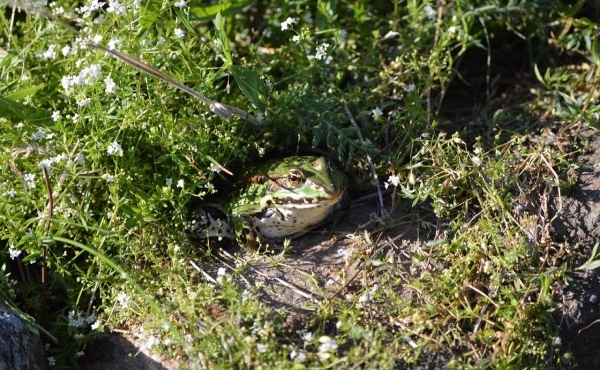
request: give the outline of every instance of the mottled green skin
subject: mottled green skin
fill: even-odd
[[[252,251],[269,249],[280,243],[286,238],[293,238],[303,234],[324,221],[334,212],[347,203],[348,197],[346,193],[347,179],[343,171],[336,166],[331,160],[323,157],[305,156],[297,156],[270,161],[246,171],[239,180],[223,205],[223,210],[229,217],[237,242],[247,250]]]

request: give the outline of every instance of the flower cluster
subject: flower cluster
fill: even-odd
[[[285,20],[285,21],[281,23],[281,30],[283,31],[287,30],[290,25],[295,24],[297,23],[295,18],[289,17]]]
[[[62,77],[61,82],[63,89],[68,95],[72,87],[79,86],[91,85],[95,83],[102,75],[101,66],[97,64],[91,64],[91,65],[82,69],[79,74],[75,75],[67,75]]]

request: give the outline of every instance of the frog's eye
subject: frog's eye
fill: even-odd
[[[301,184],[304,179],[304,175],[301,171],[296,169],[291,169],[293,170],[290,170],[287,177],[289,186],[295,187]]]

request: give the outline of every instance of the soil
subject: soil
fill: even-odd
[[[569,257],[569,279],[556,296],[560,309],[556,316],[563,349],[573,354],[573,369],[600,369],[600,347],[598,343],[600,336],[600,270],[574,270],[588,259],[595,244],[600,241],[600,138],[594,130],[586,133],[589,138],[589,144],[585,153],[576,160],[581,164],[578,181],[570,193],[563,198],[563,209],[554,223],[554,239],[560,242],[564,240],[577,248],[573,254],[575,258]]]
[[[372,236],[378,225],[377,200],[372,199],[354,203],[346,218],[335,227],[333,233],[315,231],[292,242],[293,249],[284,256],[275,256],[280,262],[276,267],[270,260],[273,256],[258,257],[252,261],[244,278],[248,288],[262,286],[259,294],[264,303],[276,308],[292,308],[298,313],[321,300],[328,299],[346,289],[350,289],[362,266],[355,264],[357,254],[369,252],[372,245],[385,246],[397,249],[393,252],[400,255],[420,246],[432,237],[422,226],[427,223],[414,211],[407,212],[408,205],[397,205],[393,218],[399,222],[394,228],[388,229],[381,240],[374,244],[365,239],[364,230],[368,227]],[[565,352],[573,355],[562,360],[574,369],[600,368],[600,348],[597,344],[600,337],[600,271],[575,269],[587,260],[595,243],[600,240],[600,138],[592,130],[583,135],[589,139],[587,150],[577,160],[580,165],[577,182],[568,194],[562,194],[561,202],[554,198],[554,209],[562,208],[553,222],[550,236],[554,242],[576,246],[568,254],[568,281],[557,288],[556,301],[559,308],[554,316],[559,329],[559,339]],[[102,353],[102,358],[85,357],[80,365],[82,370],[92,370],[104,368],[136,370],[141,369],[177,369],[180,364],[151,356],[142,350],[133,332],[105,333],[85,353]],[[441,366],[449,359],[447,354],[432,355],[426,368],[435,368]],[[224,264],[202,264],[205,278],[216,278],[218,269]],[[236,248],[223,251],[222,257],[231,261],[229,255],[243,252]]]

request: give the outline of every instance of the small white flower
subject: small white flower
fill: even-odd
[[[83,107],[87,105],[91,102],[91,98],[84,98],[80,100],[75,101],[77,102],[76,103],[79,107]]]
[[[171,186],[173,181],[172,182],[172,178],[167,178],[165,182],[166,186]]]
[[[84,324],[84,320],[79,314],[75,315],[75,311],[71,310],[68,315],[68,326],[73,327],[79,327],[83,325]],[[74,317],[77,316],[76,318]]]
[[[46,137],[46,132],[41,128],[40,127],[37,131],[31,134],[30,138],[35,141],[38,141]]]
[[[85,160],[84,154],[80,153],[77,153],[75,157],[75,162],[80,165],[82,165],[84,164]]]
[[[117,1],[110,1],[109,7],[105,10],[109,13],[122,14],[126,14],[125,6]]]
[[[179,28],[176,28],[174,31],[175,36],[179,38],[183,38],[185,35],[185,31]]]
[[[319,339],[320,344],[318,348],[318,354],[320,358],[325,359],[329,358],[330,356],[330,352],[337,350],[338,346],[338,344],[331,337],[327,336],[321,336]]]
[[[116,141],[111,142],[107,148],[107,151],[110,156],[111,155],[121,156],[123,155],[123,151],[121,145]]]
[[[6,192],[5,195],[7,195],[11,198],[14,198],[17,194],[17,192],[12,188]]]
[[[390,186],[388,185],[394,185],[392,186],[396,187],[400,184],[400,180],[398,176],[396,175],[390,175],[387,182],[384,182],[384,185],[386,189]]]
[[[93,43],[98,44],[102,41],[103,37],[102,35],[98,34],[96,34],[92,39]]]
[[[66,57],[69,53],[71,49],[72,48],[68,45],[67,45],[65,46],[61,49],[61,51],[62,55]]]
[[[415,90],[415,85],[413,84],[409,84],[407,87],[406,91],[410,93],[411,92]]]
[[[221,167],[211,162],[211,163],[208,169],[211,171],[218,173],[221,172]]]
[[[117,297],[117,301],[121,306],[125,308],[128,307],[131,302],[131,298],[124,292],[120,292]]]
[[[223,277],[227,276],[227,269],[224,267],[220,267],[217,272],[217,276],[219,277]]]
[[[77,123],[78,120],[80,116],[78,113],[75,113],[72,117],[72,119],[73,123]]]
[[[185,8],[187,7],[187,3],[186,0],[177,0],[179,1],[175,2],[174,6],[180,8]]]
[[[56,58],[56,45],[54,44],[50,44],[48,47],[48,49],[42,53],[42,58],[45,60],[52,60]]]
[[[267,350],[267,346],[263,344],[259,343],[257,345],[257,351],[260,353],[265,353]]]
[[[312,341],[314,338],[314,336],[312,332],[303,332],[302,339],[305,343]]]
[[[379,118],[383,116],[383,111],[378,107],[376,107],[376,108],[372,110],[373,114],[373,118],[375,121],[379,120]]]
[[[83,357],[84,353],[84,351],[78,351],[80,352],[76,352],[76,356],[79,357]]]
[[[104,79],[104,81],[106,86],[105,88],[105,92],[108,93],[113,93],[115,92],[117,88],[115,83],[113,79],[109,76]]]
[[[100,177],[103,179],[108,183],[113,183],[115,179],[115,176],[111,174],[104,174]]]
[[[296,43],[300,41],[300,35],[295,35],[292,37],[292,41]]]
[[[146,349],[150,349],[160,344],[160,340],[157,338],[153,336],[150,336],[144,346]]]
[[[13,260],[18,257],[22,252],[21,250],[17,250],[12,243],[11,246],[9,248],[9,255],[12,260]]]
[[[60,111],[54,111],[51,116],[54,122],[57,122],[60,118]]]
[[[292,24],[296,24],[296,19],[291,17],[288,17],[285,21],[281,23],[281,29],[282,31],[287,30],[290,25]]]
[[[306,360],[306,353],[302,351],[296,351],[294,348],[290,354],[290,359],[296,359],[300,362],[302,363],[303,362]]]
[[[35,188],[35,176],[34,174],[26,173],[23,176],[23,180],[24,180],[28,188],[32,189]]]
[[[107,45],[110,50],[115,50],[118,44],[121,42],[119,38],[112,38],[108,43]]]
[[[180,188],[182,188],[183,190],[184,186],[184,181],[185,183],[184,179],[179,179],[177,183],[177,187]]]
[[[430,5],[426,5],[424,8],[425,15],[428,19],[433,21],[434,20],[437,18],[437,14],[436,10],[431,7]]]
[[[51,356],[47,358],[49,366],[55,366],[56,364],[56,359],[52,356]]]
[[[321,60],[325,60],[327,56],[327,49],[330,45],[327,43],[323,43],[323,44],[316,47],[316,54],[314,55],[314,59]]]

